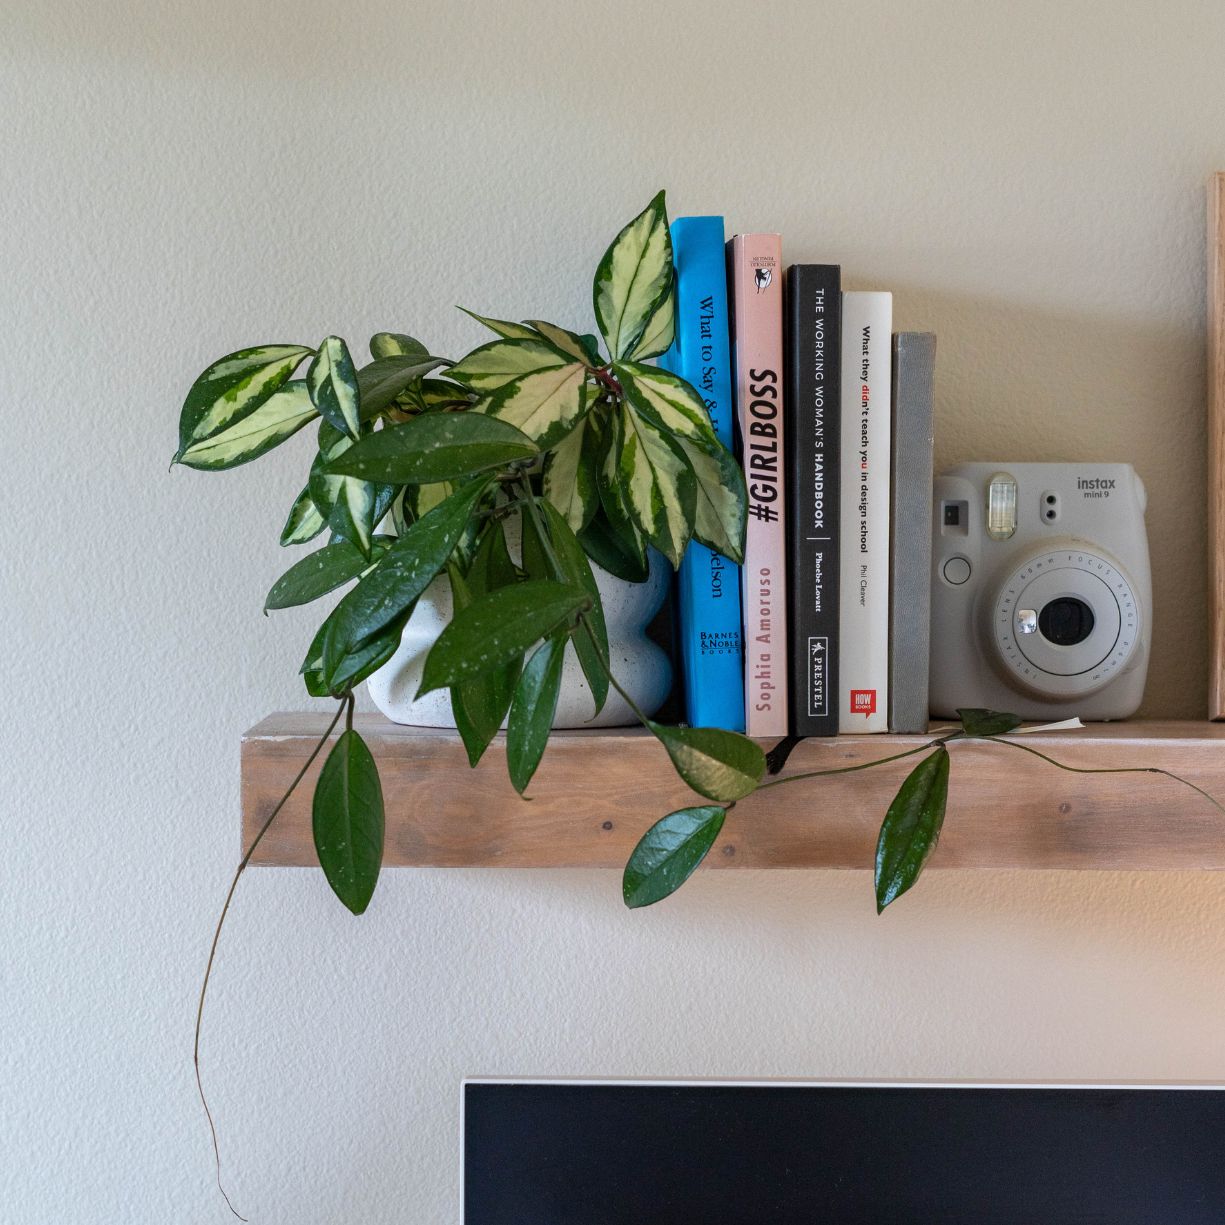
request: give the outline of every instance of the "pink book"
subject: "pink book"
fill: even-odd
[[[751,737],[780,737],[788,734],[788,685],[786,609],[786,559],[784,515],[782,301],[781,237],[777,234],[737,234],[728,245],[736,377],[736,399],[742,458],[748,492],[748,518],[742,579],[745,659],[746,732]]]

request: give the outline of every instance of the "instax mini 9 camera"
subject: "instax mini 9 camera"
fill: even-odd
[[[1146,490],[1128,464],[973,464],[957,467],[937,478],[934,488],[930,697],[933,715],[952,717],[958,708],[979,707],[1011,712],[1028,719],[1121,719],[1134,713],[1143,696],[1151,639],[1151,582],[1144,519]]]

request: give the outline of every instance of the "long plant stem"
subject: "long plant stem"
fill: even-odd
[[[1140,773],[1161,775],[1189,788],[1211,803],[1218,811],[1225,815],[1225,807],[1212,795],[1192,782],[1170,771],[1156,767],[1077,767],[1065,764],[1027,745],[1015,740],[1009,740],[993,736],[982,738],[994,743],[1018,749],[1064,771],[1082,774],[1107,774]]]
[[[351,722],[354,697],[349,693],[342,702],[327,729],[296,776],[255,836],[240,862],[230,884],[214,934],[199,995],[194,1037],[193,1060],[198,1094],[208,1122],[214,1153],[217,1186],[231,1212],[240,1220],[247,1221],[234,1207],[221,1181],[221,1167],[217,1132],[202,1083],[200,1067],[200,1045],[205,1001],[221,933],[238,884],[256,849],[330,737],[341,717],[347,710]]]
[[[812,778],[846,774],[865,770],[907,758],[941,746],[962,737],[962,733],[954,733],[890,756],[848,766],[805,772],[759,784],[757,791]]]

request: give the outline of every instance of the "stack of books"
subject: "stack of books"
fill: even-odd
[[[691,383],[703,396],[718,434],[741,458],[749,495],[744,564],[739,567],[695,542],[686,551],[678,579],[681,663],[687,721],[694,726],[714,726],[765,737],[927,730],[932,476],[934,334],[892,331],[892,294],[842,291],[839,265],[793,265],[784,272],[779,234],[739,234],[725,244],[722,217],[685,217],[671,225],[677,278],[677,338],[661,363]]]

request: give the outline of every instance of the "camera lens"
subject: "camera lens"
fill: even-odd
[[[1038,622],[1039,631],[1050,642],[1059,646],[1074,646],[1086,640],[1093,631],[1095,620],[1092,610],[1085,602],[1074,597],[1061,597],[1046,604],[1039,613]]]

